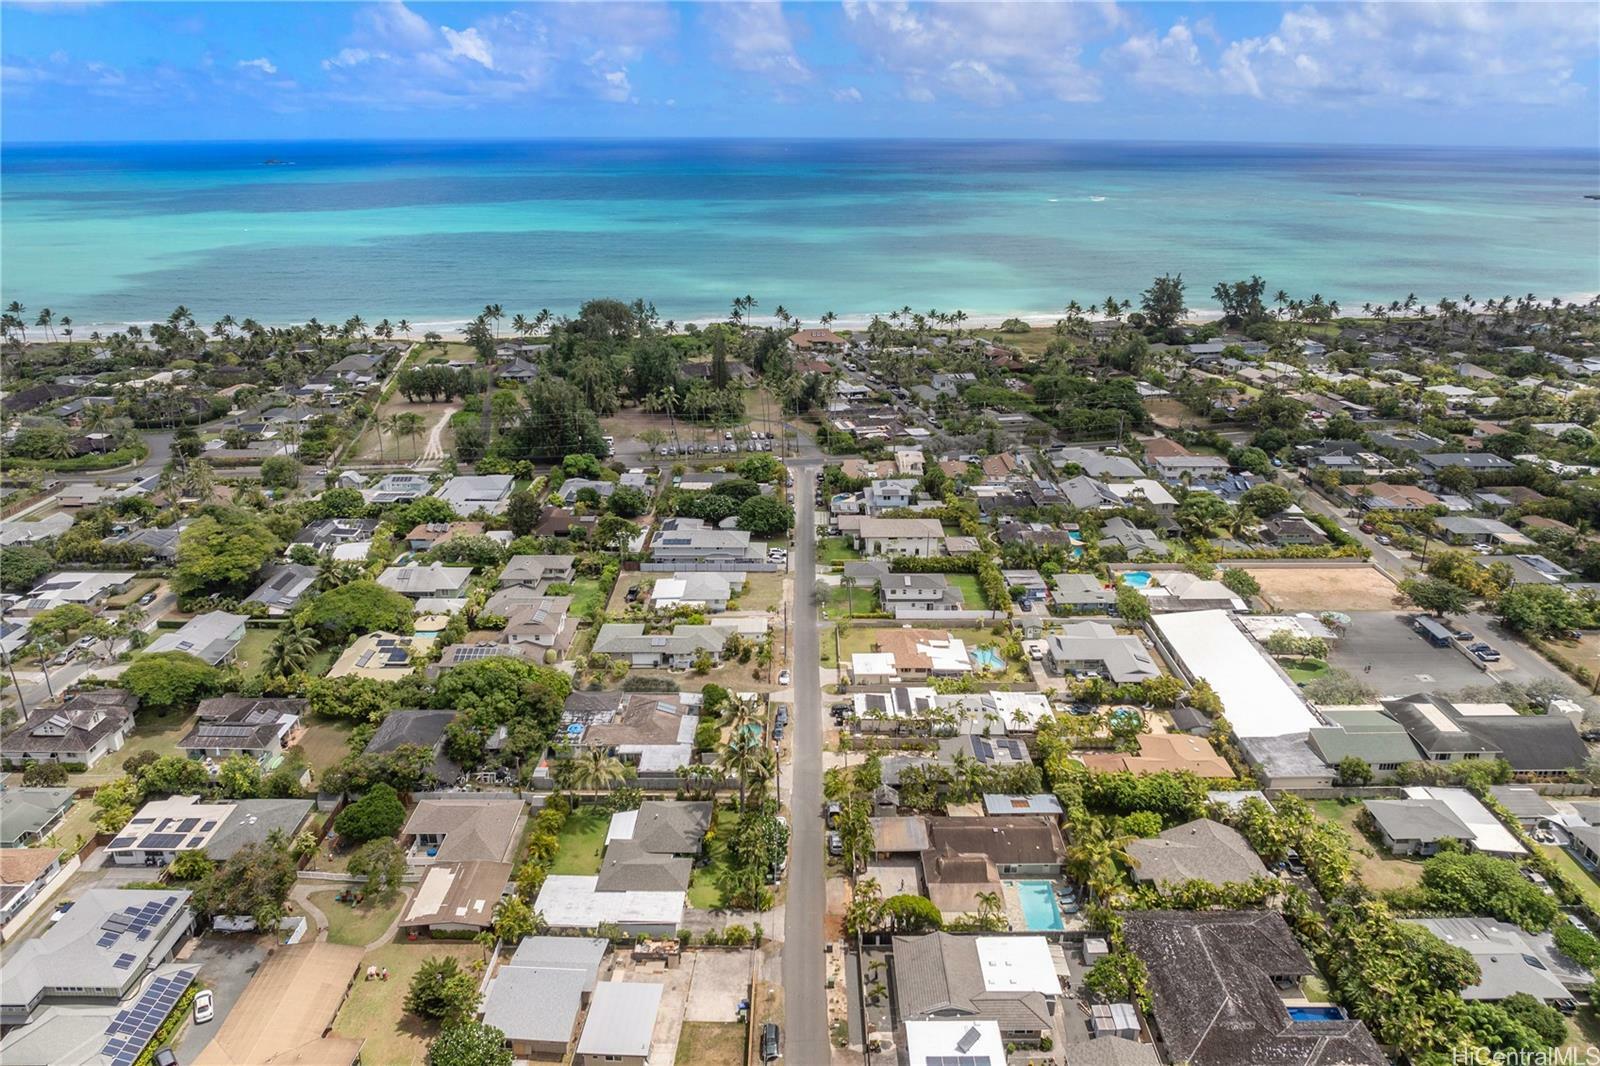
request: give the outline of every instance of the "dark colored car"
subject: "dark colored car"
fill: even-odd
[[[769,1022],[763,1024],[761,1038],[761,1058],[763,1062],[770,1062],[776,1060],[780,1054],[780,1031],[777,1024]]]
[[[179,1060],[173,1051],[169,1048],[164,1048],[157,1051],[153,1059],[154,1066],[179,1066]]]

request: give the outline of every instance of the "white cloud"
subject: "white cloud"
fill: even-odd
[[[1461,3],[1374,3],[1303,6],[1284,12],[1270,32],[1218,42],[1216,60],[1208,60],[1200,39],[1217,40],[1210,24],[1177,22],[1163,34],[1137,33],[1106,53],[1107,67],[1124,72],[1138,86],[1197,94],[1247,95],[1267,103],[1295,106],[1370,106],[1376,103],[1461,107],[1507,104],[1539,105],[1574,99],[1585,91],[1577,79],[1578,64],[1591,61],[1599,44],[1596,19],[1574,18],[1580,9],[1569,5],[1528,3],[1503,4]]]
[[[754,2],[708,5],[702,9],[701,19],[708,22],[717,44],[716,54],[727,64],[737,70],[759,74],[775,82],[796,83],[809,80],[813,73],[800,58],[795,48],[792,29],[780,3]]]
[[[346,47],[334,56],[322,61],[322,66],[326,71],[344,67],[354,67],[368,62],[376,58],[388,59],[386,54],[379,53],[378,55],[361,48]]]
[[[832,89],[832,97],[836,103],[862,103],[863,95],[858,87],[852,86]]]
[[[279,69],[266,57],[238,61],[238,67],[248,69],[254,69],[266,75],[276,75]]]
[[[448,43],[450,56],[465,58],[477,63],[489,70],[494,70],[494,63],[488,44],[480,35],[476,27],[470,27],[463,31],[458,31],[446,26],[441,26],[440,30]]]
[[[900,76],[905,97],[920,103],[947,96],[991,106],[1022,96],[1040,93],[1064,101],[1094,101],[1101,94],[1098,79],[1082,62],[1084,45],[1114,31],[1124,20],[1113,4],[1041,4],[1005,2],[926,4],[872,0],[845,0],[846,30],[875,66]]]

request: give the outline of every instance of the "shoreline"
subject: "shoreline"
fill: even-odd
[[[1020,319],[1034,328],[1050,328],[1065,316],[1061,311],[1051,312],[995,312],[970,314],[961,327],[964,331],[998,328],[1005,320]],[[472,318],[414,319],[409,338],[418,341],[426,332],[438,332],[445,341],[461,342]],[[121,332],[134,325],[146,330],[165,319],[75,323],[75,342],[87,343],[90,332]],[[831,328],[855,331],[868,328],[874,312],[837,314]],[[1183,320],[1187,323],[1204,325],[1222,318],[1221,308],[1193,306]],[[724,315],[674,320],[680,330],[691,324],[701,328],[727,320]],[[1563,304],[1583,304],[1600,299],[1600,293],[1582,293],[1570,295],[1557,294]],[[775,327],[780,323],[773,316],[753,315],[745,319],[748,325],[763,327]],[[306,320],[269,322],[258,320],[266,328],[290,328],[304,325]],[[1107,317],[1093,308],[1085,308],[1081,317],[1090,322],[1106,321]],[[1342,305],[1340,319],[1362,317],[1359,307],[1349,308]],[[1400,320],[1421,317],[1417,310],[1393,312],[1390,317]],[[809,328],[819,327],[821,321],[801,316],[802,327]],[[509,314],[499,325],[505,337],[516,336],[509,329]],[[373,319],[363,314],[369,329],[385,316]],[[201,315],[196,315],[197,328],[208,329]],[[1536,306],[1547,306],[1550,300],[1536,300]],[[337,324],[336,318],[328,318],[324,324]],[[887,319],[888,312],[877,312],[878,316]],[[394,316],[389,321],[396,322],[401,316]],[[663,313],[662,320],[671,318]]]

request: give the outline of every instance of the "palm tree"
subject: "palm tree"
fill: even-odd
[[[747,779],[757,766],[764,754],[764,747],[759,736],[740,730],[735,730],[719,750],[718,763],[725,773],[737,773],[739,781],[739,809],[743,812],[745,805]]]
[[[841,580],[841,586],[847,591],[847,601],[849,612],[849,616],[853,621],[853,590],[857,583],[856,578],[846,573]]]
[[[482,317],[490,322],[492,329],[492,337],[497,340],[497,323],[504,315],[500,304],[487,304],[483,310]]]
[[[577,759],[573,783],[581,790],[590,791],[597,800],[600,790],[612,788],[627,779],[627,769],[621,761],[602,748],[589,748]]]
[[[310,630],[297,626],[284,628],[268,650],[265,665],[268,676],[287,677],[303,670],[320,647],[320,642]]]
[[[7,313],[15,317],[16,325],[20,332],[24,343],[26,342],[26,322],[22,317],[26,310],[25,306],[18,301],[14,300],[7,306]]]
[[[63,316],[60,321],[64,335],[65,335],[68,346],[70,349],[73,332],[72,319],[67,316]]]
[[[383,416],[378,419],[380,450],[380,459],[382,459],[382,435],[386,432],[391,434],[397,438],[400,434],[400,418],[398,414]]]
[[[35,325],[45,329],[48,340],[54,340],[54,334],[52,326],[53,318],[53,312],[48,308],[44,308],[38,314]]]
[[[408,339],[410,339],[411,325],[406,318],[401,318],[396,327],[399,332]]]
[[[416,438],[418,433],[424,428],[425,420],[421,414],[409,411],[398,414],[397,431],[411,437],[413,441],[413,460],[419,455]]]
[[[525,337],[529,332],[531,328],[531,323],[523,314],[519,313],[513,317],[512,324],[512,329],[515,334],[520,337]]]

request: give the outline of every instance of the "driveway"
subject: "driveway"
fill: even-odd
[[[728,951],[704,949],[693,954],[694,965],[685,1013],[685,1021],[732,1023],[739,1020],[738,1010],[740,1002],[748,998],[752,972],[752,953],[748,951]]]
[[[260,936],[207,934],[186,961],[200,964],[199,981],[214,993],[215,1019],[197,1026],[191,1017],[173,1045],[180,1063],[193,1062],[218,1031],[236,1002],[268,954],[268,938]]]
[[[792,711],[791,831],[783,954],[783,975],[786,1027],[785,1058],[808,1066],[831,1061],[823,970],[823,920],[825,907],[821,794],[821,717],[819,672],[811,669],[795,670],[795,698]],[[791,661],[797,664],[820,662],[816,606],[810,593],[816,582],[815,538],[798,536],[791,559],[794,569],[794,653]],[[797,530],[810,529],[815,522],[813,497],[817,480],[816,466],[793,467]]]

